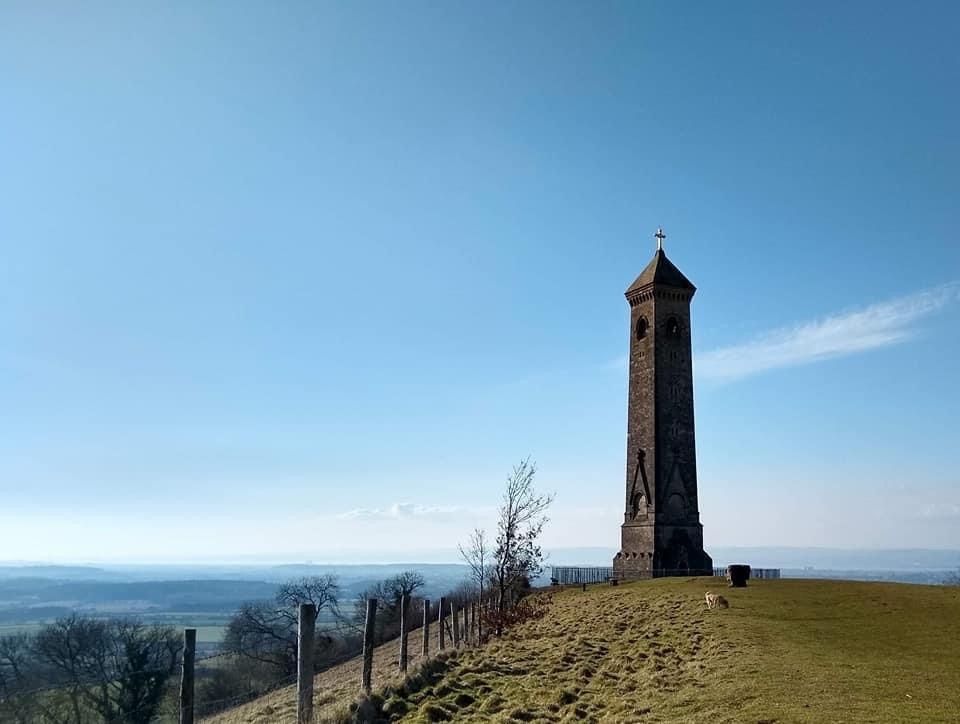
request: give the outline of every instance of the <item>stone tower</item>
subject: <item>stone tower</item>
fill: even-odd
[[[665,235],[658,229],[656,254],[625,294],[630,307],[630,337],[625,514],[621,532],[621,547],[613,562],[615,578],[626,580],[673,575],[711,575],[712,559],[705,553],[698,507],[694,425],[690,307],[696,288],[667,257],[661,248]]]

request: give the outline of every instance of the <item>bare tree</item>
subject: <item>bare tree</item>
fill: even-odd
[[[315,605],[318,612],[326,610],[334,613],[338,610],[339,602],[339,585],[337,576],[330,574],[316,576],[304,577],[281,584],[275,599],[278,605],[292,612],[291,616],[296,617],[297,607],[302,603],[311,603]]]
[[[470,570],[470,579],[476,587],[479,597],[482,598],[487,587],[487,583],[492,573],[490,566],[490,551],[485,532],[477,527],[472,533],[466,546],[460,544],[458,548],[461,556]]]
[[[97,672],[105,669],[105,651],[107,647],[107,622],[73,614],[44,627],[37,635],[34,642],[34,650],[40,662],[50,670],[50,678],[53,683],[64,683],[61,691],[68,699],[71,718],[64,720],[82,724],[84,717],[84,696]]]
[[[28,684],[32,667],[31,662],[32,641],[27,634],[23,632],[0,636],[0,694],[9,695]]]
[[[446,603],[455,603],[459,608],[464,608],[477,600],[477,586],[472,580],[466,579],[447,591],[443,597]]]
[[[224,650],[277,669],[285,676],[292,676],[297,671],[297,641],[295,621],[288,611],[278,608],[274,602],[266,601],[244,603],[231,618],[227,626],[223,642]]]
[[[115,677],[107,686],[101,688],[101,692],[106,689],[107,693],[94,700],[95,707],[107,721],[122,721],[131,724],[146,724],[154,719],[168,683],[178,664],[181,645],[181,638],[172,627],[158,626],[147,626],[138,621],[129,619],[117,619],[110,623],[110,650],[108,655],[109,669]]]
[[[498,617],[497,634],[503,633],[501,622],[507,608],[516,602],[519,590],[542,572],[543,555],[538,541],[543,528],[548,519],[545,513],[553,499],[553,495],[543,495],[536,492],[534,485],[536,465],[527,458],[514,467],[512,474],[508,478],[499,513],[495,546],[492,554],[493,562],[493,584],[496,592]]]
[[[0,721],[9,721],[18,724],[29,724],[37,719],[37,705],[34,697],[27,695],[28,690],[39,685],[40,681],[33,652],[33,642],[31,637],[24,633],[0,636]]]
[[[418,600],[414,594],[426,585],[423,577],[418,571],[408,570],[379,582],[362,592],[358,597],[354,607],[353,622],[348,625],[355,630],[362,626],[366,613],[366,599],[375,597],[380,602],[375,623],[375,640],[382,641],[393,637],[399,633],[401,601],[405,595],[412,611]]]
[[[336,576],[328,575],[306,577],[286,582],[280,586],[273,601],[252,602],[244,604],[230,620],[224,639],[224,648],[239,655],[280,670],[283,675],[289,676],[297,672],[297,610],[300,603],[313,603],[317,608],[318,615],[324,611],[337,615],[339,608],[339,585]],[[329,637],[319,636],[318,642],[329,643]]]
[[[143,724],[153,719],[159,708],[162,696],[179,660],[180,639],[172,628],[146,625],[133,619],[100,620],[74,614],[44,627],[35,638],[32,648],[39,665],[47,667],[53,683],[62,683],[67,702],[68,713],[54,716],[51,706],[56,704],[52,697],[43,698],[41,705],[50,719],[80,723],[87,720],[90,709],[107,722],[121,721],[133,724]]]
[[[401,573],[384,582],[385,588],[387,595],[393,599],[392,602],[399,606],[400,600],[403,596],[410,598],[420,589],[424,587],[425,581],[422,575],[418,571],[409,570]]]
[[[943,585],[954,586],[960,586],[960,569],[957,571],[953,572],[947,575],[943,581]]]

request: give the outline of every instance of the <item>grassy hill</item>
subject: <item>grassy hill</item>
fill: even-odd
[[[389,711],[404,721],[487,722],[491,721],[730,722],[956,722],[960,711],[960,588],[806,580],[755,581],[747,589],[726,589],[719,579],[662,579],[616,587],[596,586],[585,592],[573,588],[555,594],[547,617],[521,625],[504,638],[479,648],[464,650],[434,666],[435,673],[411,678],[406,686],[380,678]],[[318,721],[329,721],[356,692],[360,668],[353,662],[317,677]],[[223,724],[282,722],[293,720],[294,691],[287,688],[210,720]],[[729,610],[707,611],[702,600],[706,590],[724,593],[732,603]],[[378,652],[378,671],[393,675],[395,643]]]

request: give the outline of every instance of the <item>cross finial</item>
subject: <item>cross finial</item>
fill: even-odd
[[[658,251],[662,250],[662,243],[666,236],[663,231],[662,228],[658,228],[657,232],[654,235],[657,240],[657,247]]]

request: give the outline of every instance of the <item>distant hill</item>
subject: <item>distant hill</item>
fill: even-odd
[[[415,568],[427,576],[447,579],[461,576],[465,568],[456,550],[444,550],[398,562],[393,553],[384,552],[380,555],[387,563],[353,562],[230,563],[57,565],[34,562],[0,562],[0,580],[15,577],[36,577],[62,580],[155,581],[217,579],[222,580],[254,580],[278,582],[297,576],[321,573],[333,573],[351,579],[363,578],[377,580],[400,571]],[[813,569],[822,570],[864,571],[955,570],[960,567],[960,549],[864,549],[801,547],[736,547],[707,545],[716,567],[735,563],[747,563],[753,566],[797,570]],[[616,552],[614,547],[561,547],[546,549],[548,565],[609,566]]]
[[[14,626],[47,622],[75,611],[104,616],[134,614],[155,621],[180,625],[222,625],[244,602],[273,599],[279,583],[298,577],[328,573],[336,575],[340,583],[341,599],[348,608],[356,597],[370,585],[406,570],[415,569],[425,577],[424,596],[437,597],[452,589],[466,577],[466,567],[460,564],[320,565],[295,564],[282,566],[238,567],[212,566],[154,566],[109,568],[23,565],[3,567],[0,576],[0,634],[11,631]]]
[[[87,566],[74,566],[31,564],[21,564],[19,565],[0,565],[0,580],[11,578],[37,578],[67,580],[118,580],[123,579],[123,574],[116,572],[111,572],[102,568]]]
[[[0,580],[0,625],[44,621],[78,611],[99,615],[158,614],[167,612],[192,613],[230,613],[246,601],[268,599],[275,595],[276,584],[251,581],[150,581],[120,582],[80,580],[60,580],[35,578],[9,578]]]
[[[545,618],[523,624],[502,639],[439,661],[428,672],[400,682],[396,674],[395,641],[378,649],[376,680],[388,686],[373,699],[384,721],[434,722],[543,721],[823,722],[828,721],[954,722],[960,707],[960,588],[877,583],[797,580],[755,581],[746,589],[727,589],[719,579],[658,579],[615,587],[599,585],[582,592],[575,587],[556,594]],[[358,663],[353,661],[316,676],[317,722],[341,720],[357,690]],[[210,724],[294,721],[295,691],[288,687],[211,718]],[[707,589],[729,597],[730,609],[707,611],[702,596]]]

